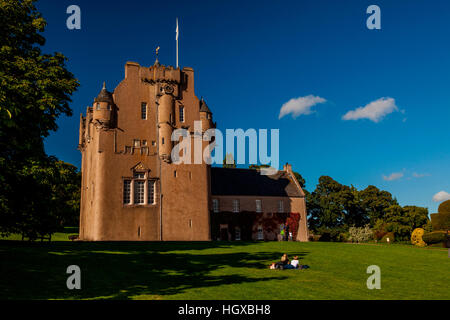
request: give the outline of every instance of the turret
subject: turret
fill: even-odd
[[[103,87],[98,96],[94,99],[93,110],[93,120],[98,122],[106,127],[110,127],[112,123],[113,118],[114,104],[112,93],[106,90],[105,82],[103,83]]]
[[[172,149],[172,144],[171,137],[173,129],[174,115],[174,98],[172,94],[173,90],[172,86],[166,85],[163,90],[162,95],[159,99],[158,116],[159,143],[159,154],[160,158],[164,161],[170,162],[170,157]]]
[[[202,125],[202,130],[205,131],[209,129],[214,127],[212,120],[212,113],[208,107],[206,103],[202,98],[200,101],[200,111],[199,109],[200,114],[200,118]]]

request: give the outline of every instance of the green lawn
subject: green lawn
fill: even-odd
[[[1,240],[0,245],[0,299],[450,299],[450,260],[447,256],[447,250],[440,248],[418,248],[406,245],[384,245],[307,242],[226,242],[123,243],[46,242],[31,243],[18,241]],[[284,251],[290,256],[295,254],[301,256],[301,263],[311,266],[306,270],[271,270],[267,268],[270,262],[278,260]],[[67,290],[66,285],[66,268],[73,264],[81,266],[82,290]],[[369,290],[366,286],[367,275],[366,270],[369,265],[378,265],[381,269],[381,290]]]

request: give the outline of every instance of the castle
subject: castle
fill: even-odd
[[[80,115],[79,146],[82,156],[82,180],[79,239],[89,241],[197,241],[220,240],[276,240],[282,228],[289,227],[293,240],[308,241],[308,235],[304,193],[294,175],[291,166],[286,164],[282,170],[270,176],[261,175],[257,170],[210,167],[207,163],[195,164],[174,164],[171,158],[171,152],[174,146],[171,137],[174,129],[183,128],[193,133],[194,121],[201,121],[203,131],[215,127],[211,112],[205,101],[196,97],[194,90],[194,72],[192,68],[185,67],[181,69],[162,65],[157,60],[153,66],[145,67],[133,62],[127,62],[125,66],[125,77],[112,93],[107,90],[105,84],[91,106],[87,107],[86,116]]]

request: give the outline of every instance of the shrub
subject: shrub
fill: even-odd
[[[447,240],[447,233],[444,231],[432,231],[434,232],[426,233],[422,236],[422,238],[425,243],[429,245],[432,244],[441,243]]]
[[[387,231],[381,230],[378,230],[374,231],[374,238],[377,240],[381,240],[387,233]]]
[[[438,213],[450,213],[450,200],[448,200],[443,202],[439,205],[438,209]]]
[[[422,247],[426,246],[426,244],[423,240],[422,238],[424,234],[425,230],[421,228],[416,228],[412,233],[411,238],[411,242],[412,244],[417,246]]]
[[[386,242],[387,244],[387,240],[389,237],[389,243],[391,243],[395,241],[395,236],[393,232],[389,232],[387,233],[382,237],[381,242]]]
[[[430,214],[433,231],[444,230],[449,230],[450,228],[450,212],[439,212],[441,213]]]
[[[358,227],[360,228],[354,227],[350,227],[349,230],[349,235],[348,240],[359,243],[362,242],[367,242],[367,241],[372,239],[373,237],[373,233],[369,225],[364,226],[366,227]]]

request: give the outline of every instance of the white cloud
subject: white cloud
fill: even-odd
[[[350,120],[369,119],[374,122],[378,122],[388,114],[399,110],[395,103],[395,99],[388,97],[386,98],[384,97],[377,100],[371,102],[364,107],[360,107],[354,110],[349,111],[341,118],[344,120]],[[404,110],[401,111],[404,113]]]
[[[440,202],[448,200],[450,200],[450,193],[444,191],[440,191],[433,196],[432,200],[435,202]]]
[[[430,174],[424,173],[419,173],[415,172],[411,175],[415,178],[421,178],[423,177],[430,176]]]
[[[307,115],[313,112],[311,109],[314,105],[321,103],[325,103],[327,100],[318,96],[308,95],[309,96],[294,98],[283,104],[280,110],[279,119],[280,119],[286,115],[291,114],[294,119],[300,115]]]
[[[386,181],[391,181],[399,179],[403,177],[405,175],[401,172],[396,172],[398,173],[393,173],[388,176],[383,175],[383,179]]]

